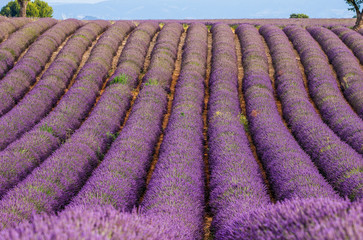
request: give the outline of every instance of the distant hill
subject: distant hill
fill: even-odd
[[[51,4],[54,11],[54,17],[58,19],[73,18],[83,19],[86,16],[92,16],[99,19],[108,19],[112,20],[119,19],[230,19],[253,18],[288,18],[292,12],[303,12],[313,18],[332,18],[351,17],[352,13],[349,13],[347,9],[340,9],[339,11],[332,6],[332,9],[313,8],[302,1],[295,2],[289,6],[282,6],[272,9],[265,7],[269,4],[270,0],[265,0],[255,1],[248,4],[244,4],[239,0],[230,0],[227,5],[225,1],[215,0],[141,0],[136,1],[120,0],[108,0],[94,4],[75,4],[57,3]]]

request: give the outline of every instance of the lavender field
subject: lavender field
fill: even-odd
[[[275,20],[233,21],[223,20],[175,21],[96,21],[8,18],[0,18],[0,239],[262,239],[363,239],[363,34],[349,29],[353,21],[325,20]]]

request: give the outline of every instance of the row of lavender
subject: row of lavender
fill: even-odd
[[[155,91],[152,86],[145,86],[140,92],[131,110],[130,115],[122,130],[113,143],[101,163],[76,197],[71,201],[70,206],[74,206],[83,205],[88,207],[92,207],[96,205],[111,205],[118,209],[130,211],[137,202],[145,183],[145,176],[155,144],[160,133],[162,117],[165,110],[166,100],[164,91]],[[157,23],[143,23],[139,27],[130,37],[125,50],[125,60],[116,72],[118,76],[122,75],[128,78],[122,84],[132,89],[138,82],[138,73],[141,69],[152,37],[158,29]],[[156,43],[155,47],[164,41],[176,45],[179,39],[177,36],[171,40],[167,41],[167,35],[172,34],[175,30],[173,26],[166,25],[159,34]],[[151,62],[158,60],[161,56],[157,54],[152,54]],[[136,56],[135,48],[142,52],[141,56],[131,59],[130,56]],[[133,65],[134,70],[128,68],[130,60]],[[170,73],[163,78],[170,78]],[[143,83],[148,82],[144,77]],[[153,69],[149,66],[149,70]],[[131,97],[130,92],[128,97]]]
[[[353,108],[363,120],[363,83],[362,79],[363,71],[357,59],[349,48],[340,40],[338,36],[331,31],[327,29],[319,27],[308,27],[307,29],[309,32],[321,46],[325,52],[335,69],[343,91],[345,97]],[[334,31],[338,34],[340,34],[339,28]],[[362,41],[358,41],[358,45],[362,43]]]
[[[4,167],[0,171],[1,178],[0,185],[0,192],[2,196],[5,191],[27,175],[32,169],[38,165],[45,159],[63,142],[78,128],[93,106],[100,89],[103,84],[103,81],[111,67],[112,58],[116,53],[118,47],[124,37],[132,29],[128,24],[120,23],[116,23],[101,37],[92,51],[88,60],[78,75],[74,84],[51,113],[44,118],[32,129],[10,145],[0,153],[0,161]],[[15,161],[15,159],[20,159],[20,161]]]
[[[128,101],[111,90],[103,94],[101,99],[87,120],[61,147],[48,158],[49,154],[63,141],[67,138],[67,129],[64,125],[69,124],[70,130],[75,130],[81,123],[87,112],[83,109],[78,109],[80,103],[88,110],[92,107],[96,97],[111,66],[112,60],[127,33],[133,28],[130,24],[121,22],[113,25],[102,37],[94,48],[89,59],[80,73],[75,84],[67,93],[55,110],[22,139],[9,146],[2,154],[2,160],[8,170],[2,172],[2,195],[10,187],[18,182],[43,160],[44,162],[16,187],[3,197],[1,206],[11,205],[23,213],[19,216],[13,212],[9,212],[9,218],[2,217],[3,225],[29,217],[32,211],[52,211],[59,206],[59,202],[66,201],[66,198],[61,198],[62,194],[72,194],[69,190],[77,186],[76,181],[80,184],[85,175],[77,175],[78,172],[88,174],[91,169],[92,163],[97,163],[97,151],[105,150],[105,147],[110,140],[109,132],[117,130],[122,115],[120,110],[127,107]],[[25,157],[20,157],[21,161],[16,162],[11,157],[21,153]],[[4,216],[9,208],[4,207],[2,213]],[[93,101],[88,102],[83,100],[90,97],[92,101],[93,94]],[[112,102],[116,102],[115,106],[111,107]],[[38,177],[44,174],[49,176]],[[60,191],[51,193],[57,189]],[[12,198],[18,199],[13,202]],[[33,155],[35,152],[40,155]],[[79,167],[74,169],[74,165]]]
[[[336,81],[336,78],[332,69],[329,65],[328,59],[318,44],[306,30],[296,26],[291,26],[284,28],[284,31],[289,37],[299,54],[307,76],[309,92],[315,103],[323,119],[334,132],[337,135],[355,149],[358,153],[363,154],[363,122],[347,102],[341,93]]]
[[[207,37],[208,29],[202,24],[191,24],[188,29],[183,51],[180,76],[177,81],[171,113],[168,124],[166,128],[158,159],[141,205],[141,211],[145,216],[152,217],[158,216],[169,225],[180,239],[201,239],[203,232],[204,202],[204,173],[203,150],[203,125],[202,114],[204,106],[204,88],[203,84],[206,70],[207,54]]]
[[[249,146],[248,140],[246,136],[243,123],[240,121],[241,115],[241,110],[238,91],[238,74],[237,57],[235,48],[234,35],[229,26],[225,24],[215,24],[212,29],[213,34],[211,75],[209,83],[210,89],[210,96],[208,104],[208,128],[209,150],[210,180],[210,199],[209,203],[213,215],[212,232],[217,239],[222,239],[226,237],[228,231],[228,227],[235,218],[242,212],[265,205],[270,202],[262,177],[259,167]]]
[[[265,51],[261,37],[258,32],[254,27],[247,25],[242,25],[236,30],[241,44],[244,71],[243,86],[243,91],[246,103],[246,110],[251,134],[270,183],[276,200],[290,199],[296,197],[301,198],[322,197],[322,196],[335,198],[336,195],[333,190],[320,174],[318,170],[309,157],[302,149],[285,126],[277,109],[274,97],[274,92],[269,75],[268,63]]]
[[[327,180],[343,197],[348,197],[353,200],[359,199],[363,197],[363,178],[361,170],[363,166],[363,157],[336,135],[322,120],[315,110],[304,87],[303,77],[296,62],[296,56],[290,43],[287,37],[282,30],[274,26],[267,25],[260,28],[260,32],[264,37],[270,49],[271,54],[276,72],[276,91],[282,103],[284,117],[287,121],[295,137],[304,150],[311,156],[311,158]]]
[[[25,132],[29,130],[47,114],[51,111],[54,106],[63,94],[71,81],[81,62],[83,56],[87,49],[97,37],[100,34],[111,24],[106,21],[101,21],[97,22],[92,22],[87,24],[78,30],[69,40],[59,53],[55,59],[39,81],[32,90],[28,92],[22,100],[6,114],[0,118],[0,130],[2,134],[0,137],[0,150],[2,150],[12,142],[19,138]]]
[[[13,18],[15,19],[10,19],[6,21],[1,21],[0,24],[0,44],[5,39],[12,33],[16,31],[23,26],[31,21],[29,18]]]
[[[130,113],[130,115],[125,125],[107,153],[99,167],[94,172],[89,180],[79,193],[72,201],[70,206],[87,205],[85,206],[104,205],[112,204],[116,209],[127,211],[131,211],[138,201],[145,187],[147,171],[150,165],[153,152],[161,131],[163,116],[166,111],[167,103],[167,96],[164,87],[169,88],[170,84],[161,85],[162,82],[169,83],[171,79],[178,48],[178,44],[182,30],[182,26],[178,24],[167,24],[162,29],[159,34],[155,45],[153,49],[150,65],[148,69],[149,75],[145,75],[143,79],[143,85]],[[132,41],[135,44],[140,48],[138,42]],[[157,25],[153,25],[156,31]],[[164,68],[167,64],[168,68]]]
[[[4,77],[8,70],[13,67],[14,64],[21,54],[32,42],[36,40],[39,35],[58,22],[54,19],[50,19],[41,19],[37,21],[31,22],[27,24],[18,31],[10,35],[8,39],[0,44],[0,79]]]
[[[7,112],[20,100],[32,84],[36,81],[36,77],[42,70],[51,57],[53,53],[68,36],[74,33],[74,31],[82,25],[82,22],[77,20],[65,20],[55,25],[43,34],[31,45],[26,53],[11,70],[7,74],[0,82],[0,99],[2,99],[0,106],[0,116],[4,115]]]

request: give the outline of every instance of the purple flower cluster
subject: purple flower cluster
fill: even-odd
[[[246,110],[250,126],[250,130],[259,155],[265,169],[275,197],[278,200],[295,198],[328,197],[336,198],[338,197],[332,188],[326,181],[308,156],[299,145],[284,124],[277,109],[274,96],[274,92],[269,75],[269,71],[268,62],[262,39],[257,29],[250,25],[240,25],[236,31],[240,41],[242,52],[242,61],[244,69],[243,87],[243,91],[246,103]]]
[[[310,199],[296,199],[289,201],[281,202],[274,205],[270,205],[245,213],[241,212],[240,216],[234,219],[234,224],[230,226],[224,239],[252,239],[261,240],[284,239],[309,239],[313,240],[324,239],[361,239],[363,235],[363,201],[351,203],[349,201],[337,200],[326,198],[314,198]]]
[[[334,67],[336,71],[345,97],[353,108],[363,120],[363,71],[357,59],[348,47],[340,40],[338,36],[331,31],[325,28],[317,27],[308,27],[307,29],[310,33],[321,46],[327,55],[330,61]]]
[[[301,61],[304,66],[308,81],[309,92],[318,108],[324,120],[333,131],[343,140],[355,149],[358,153],[363,154],[363,122],[346,101],[340,91],[339,87],[336,83],[336,78],[329,64],[326,56],[317,43],[306,30],[296,26],[289,26],[283,29],[300,55]]]
[[[109,81],[109,84],[113,83],[118,76],[124,75],[128,77],[127,84],[131,89],[136,87],[138,83],[139,79],[138,79],[140,71],[144,72],[148,69],[143,69],[145,59],[151,40],[155,34],[159,29],[159,25],[155,22],[149,22],[145,23],[141,23],[129,37],[127,43],[124,48],[119,60],[117,69],[114,74]]]
[[[159,216],[173,228],[177,234],[178,239],[202,239],[203,229],[204,205],[204,173],[203,150],[203,122],[202,115],[204,104],[204,78],[206,69],[207,55],[207,37],[208,29],[202,24],[195,23],[189,26],[184,47],[181,72],[176,86],[172,109],[167,128],[166,128],[157,163],[144,197],[142,204],[142,212],[148,216]]]
[[[54,110],[30,131],[26,133],[19,139],[8,146],[4,151],[0,152],[0,192],[0,197],[10,188],[26,176],[33,168],[37,166],[55,150],[59,146],[60,142],[65,141],[81,124],[94,104],[96,98],[106,76],[111,68],[112,60],[124,38],[129,31],[134,27],[129,24],[122,22],[116,22],[105,32],[94,47],[86,63],[78,75],[75,84],[65,95]]]
[[[209,204],[213,213],[212,230],[216,239],[223,239],[223,230],[229,223],[231,217],[243,211],[269,203],[270,200],[265,187],[259,167],[250,148],[243,124],[240,120],[242,116],[238,92],[238,74],[237,57],[235,48],[234,35],[229,26],[225,24],[214,24],[211,30],[213,34],[212,53],[212,61],[210,83],[210,96],[208,104],[208,128],[209,150],[210,182],[210,199]]]
[[[30,129],[50,111],[64,92],[82,60],[83,54],[101,32],[103,32],[110,24],[104,20],[97,22],[92,22],[87,24],[81,28],[73,35],[62,49],[35,87],[13,108],[6,114],[0,118],[0,130],[2,134],[0,137],[0,150],[4,149],[6,146],[21,136],[22,134]]]
[[[70,205],[106,205],[111,204],[118,209],[129,211],[136,205],[139,198],[145,185],[145,180],[153,152],[159,136],[161,132],[161,127],[163,116],[166,110],[167,102],[166,92],[158,85],[147,85],[145,84],[134,104],[131,111],[130,116],[120,134],[116,139],[100,165],[95,171],[77,196],[73,200]],[[154,32],[159,28],[156,24],[144,23],[140,25],[144,28],[130,37],[130,44],[140,49],[143,49],[143,58],[121,57],[120,69],[127,69],[131,60],[137,62],[139,72],[142,66],[141,62],[145,58],[148,45],[146,41],[143,47],[140,43],[145,41],[147,36],[150,41]],[[166,24],[160,32],[156,42],[155,47],[160,45],[160,43],[164,43],[176,49],[178,44],[182,28],[180,24]],[[162,62],[163,55],[154,51],[150,61],[157,59]],[[155,79],[171,77],[173,69],[171,69],[166,77],[162,75],[158,76],[154,75]],[[180,32],[178,36],[171,38],[168,32],[174,33],[177,28]],[[155,68],[162,67],[152,63],[153,68],[149,68],[149,71]],[[124,48],[133,53],[133,49],[126,46]],[[131,84],[137,80],[130,79]],[[146,28],[150,28],[148,32],[145,31]],[[144,83],[149,80],[144,78]],[[176,60],[176,53],[173,59]],[[132,72],[131,76],[136,75]]]
[[[283,112],[285,118],[291,128],[292,132],[304,150],[309,154],[316,165],[326,178],[331,185],[344,197],[348,197],[353,200],[359,199],[363,197],[363,173],[361,170],[363,167],[363,157],[344,142],[323,122],[321,118],[316,112],[313,106],[309,101],[309,97],[305,89],[301,73],[296,61],[296,55],[294,54],[292,46],[287,37],[282,30],[277,27],[269,25],[265,25],[260,28],[260,32],[265,38],[270,49],[271,54],[276,72],[276,80],[277,94],[282,102]]]
[[[177,23],[171,23],[163,26],[168,27],[168,31],[161,31],[158,38],[166,39],[162,41],[158,41],[152,51],[152,57],[148,71],[144,77],[144,81],[143,85],[158,85],[162,87],[168,91],[170,86],[172,77],[170,73],[174,70],[175,59],[176,59],[178,48],[178,42],[180,35],[183,30],[182,24]]]
[[[352,50],[355,55],[359,60],[362,65],[363,63],[363,39],[361,35],[355,31],[345,27],[336,27],[332,29],[333,32],[338,35],[343,42]]]
[[[26,221],[11,229],[7,229],[0,233],[0,239],[27,240],[37,239],[50,240],[79,239],[85,239],[102,240],[106,239],[143,240],[168,240],[177,239],[172,228],[167,228],[164,219],[158,219],[154,217],[147,217],[141,216],[135,213],[122,213],[109,206],[105,206],[101,207],[96,205],[89,208],[82,206],[78,206],[63,212],[58,215],[47,215],[49,214],[34,215],[30,222]]]
[[[0,116],[4,115],[7,112],[16,104],[16,102],[22,98],[32,84],[34,84],[37,75],[42,71],[54,52],[67,37],[79,28],[82,24],[82,21],[72,19],[68,20],[62,21],[51,28],[47,31],[32,44],[24,56],[8,74],[4,77],[0,83],[0,99],[3,99],[0,103]]]
[[[0,43],[7,37],[12,33],[31,21],[29,18],[13,18],[5,21],[1,21],[0,24]]]
[[[44,18],[42,19],[28,23],[19,30],[13,34],[5,41],[0,45],[0,79],[3,78],[6,73],[9,69],[13,67],[14,63],[25,49],[41,34],[49,28],[57,23],[56,19]]]

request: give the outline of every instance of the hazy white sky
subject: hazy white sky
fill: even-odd
[[[96,3],[101,2],[106,0],[46,0],[46,2],[51,3]]]

